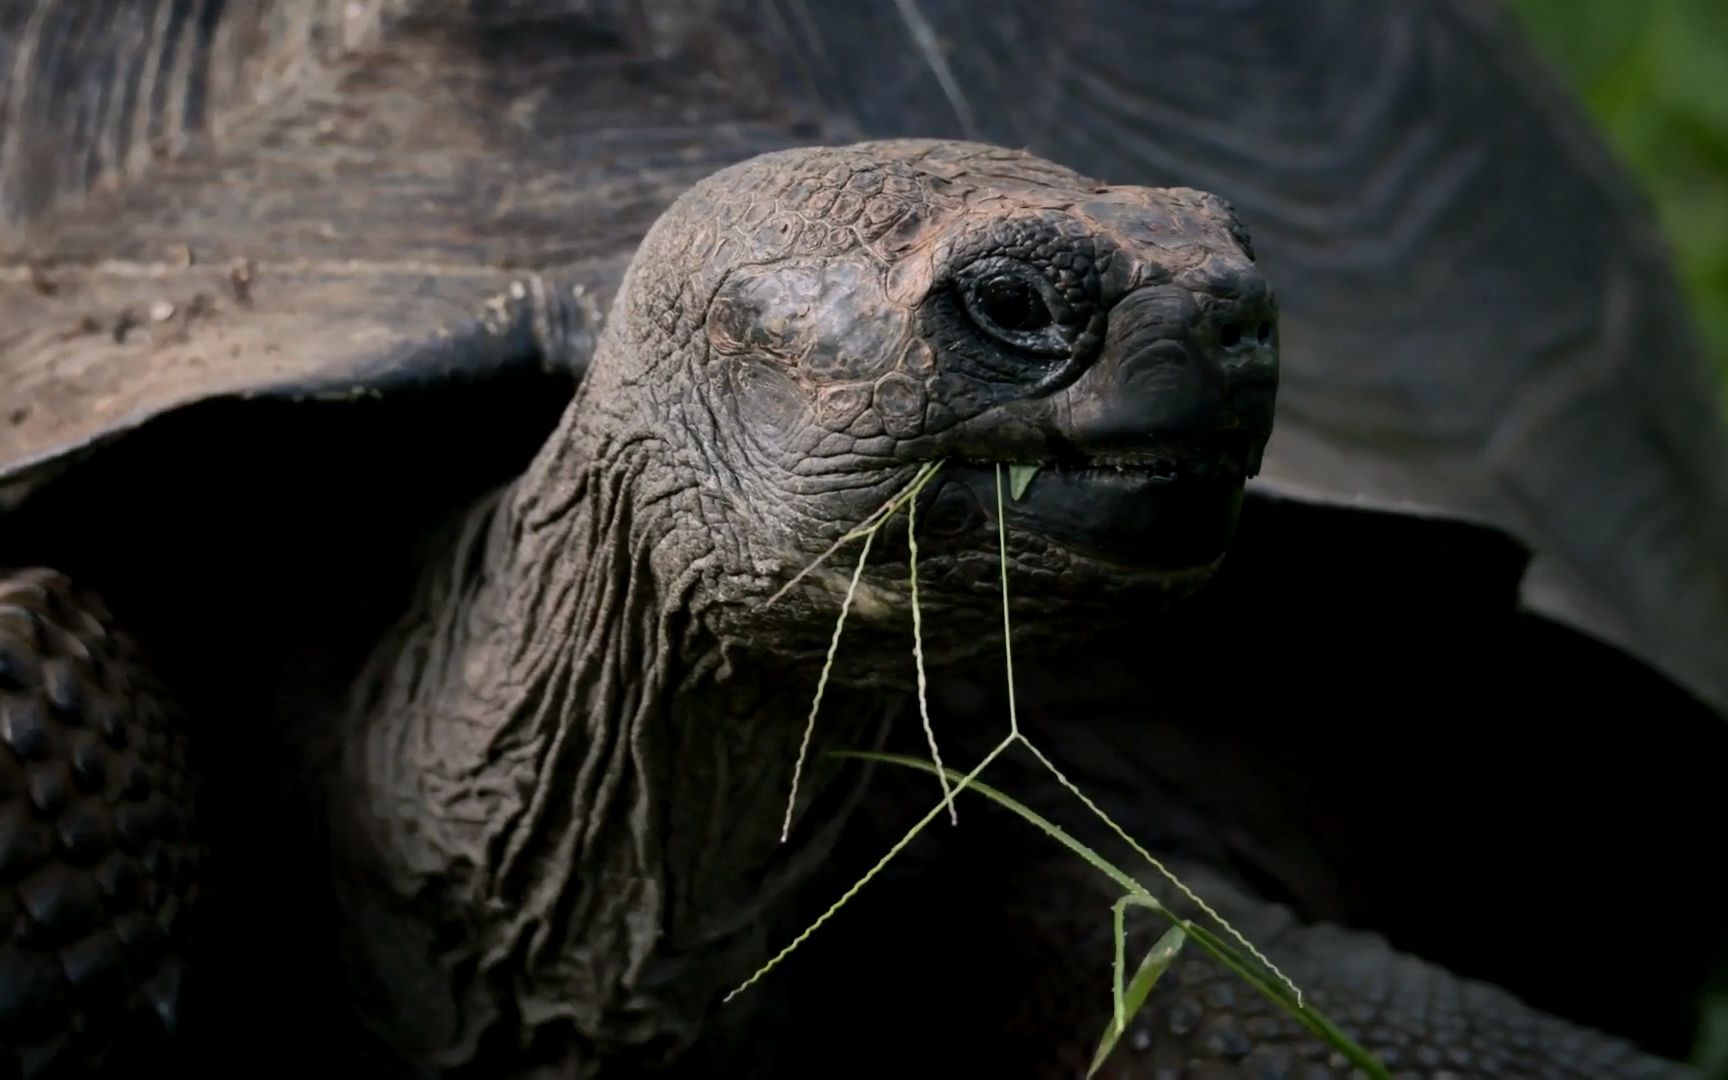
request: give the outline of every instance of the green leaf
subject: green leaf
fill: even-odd
[[[1009,468],[1010,492],[1013,501],[1020,501],[1032,480],[1042,466],[1037,464],[1010,464]]]
[[[1120,997],[1115,1018],[1108,1024],[1087,1075],[1091,1077],[1099,1070],[1125,1030],[1128,1022],[1143,1005],[1157,981],[1171,966],[1186,941],[1186,933],[1182,925],[1171,925],[1144,958],[1125,990],[1118,987]],[[1118,917],[1117,934],[1121,936],[1122,928]],[[1122,945],[1119,936],[1118,949]]]
[[[1340,1053],[1370,1080],[1390,1080],[1391,1075],[1387,1068],[1321,1013],[1296,1001],[1283,984],[1268,976],[1260,968],[1206,928],[1187,920],[1184,924],[1196,942],[1210,954]]]

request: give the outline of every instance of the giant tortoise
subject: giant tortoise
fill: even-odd
[[[1496,7],[1485,0],[826,4],[754,0],[335,0],[10,2],[0,12],[0,679],[0,1059],[11,1072],[367,1068],[386,1075],[837,1075],[939,1065],[1032,1076],[1079,1071],[1108,1012],[1109,894],[986,813],[934,834],[764,982],[719,1002],[845,884],[932,785],[820,753],[901,740],[911,699],[905,535],[885,531],[860,579],[787,841],[779,817],[848,572],[835,563],[784,586],[929,461],[945,461],[916,504],[932,706],[952,757],[1000,731],[997,525],[999,464],[1041,467],[1004,513],[1026,724],[1096,797],[1169,857],[1387,1065],[1414,1075],[1681,1075],[1697,996],[1721,954],[1726,904],[1687,830],[1710,824],[1728,700],[1728,473],[1711,388],[1646,210]],[[1333,1075],[1342,1061],[1203,961],[1185,960],[1109,1063],[1118,1075]]]

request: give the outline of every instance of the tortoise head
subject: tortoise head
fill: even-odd
[[[718,172],[683,195],[650,231],[628,273],[588,397],[634,411],[644,437],[672,443],[703,477],[702,529],[738,541],[719,606],[738,627],[760,629],[730,599],[762,600],[905,487],[925,463],[944,462],[916,501],[922,603],[989,613],[998,581],[998,466],[1037,466],[1022,496],[1002,499],[1016,596],[1029,605],[1072,603],[1133,588],[1160,594],[1199,583],[1219,562],[1232,535],[1246,478],[1256,471],[1271,430],[1278,374],[1276,305],[1242,227],[1225,201],[1197,190],[1107,186],[1030,155],[977,144],[917,140],[774,152]],[[903,523],[879,542],[861,587],[862,613],[896,607],[907,591]],[[849,584],[848,566],[810,576],[811,597]],[[817,623],[833,619],[833,599],[821,595],[820,613]]]

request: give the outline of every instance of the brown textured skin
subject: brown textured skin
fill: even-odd
[[[906,262],[941,267],[948,240],[999,214],[1067,218],[1092,185],[1020,155],[969,145],[904,143],[780,155],[724,172],[696,189],[658,224],[633,267],[589,382],[530,472],[466,523],[398,638],[374,659],[347,758],[344,834],[365,840],[342,854],[348,955],[360,971],[369,1022],[409,1060],[546,1066],[577,1072],[675,1058],[698,1074],[730,1068],[718,1042],[694,1042],[707,1025],[736,1025],[752,1005],[710,1018],[713,1000],[767,954],[764,927],[785,914],[790,889],[830,844],[852,790],[846,781],[805,806],[792,848],[777,847],[772,826],[839,575],[817,576],[788,607],[762,610],[758,603],[906,476],[905,455],[977,441],[1001,456],[1023,453],[1047,399],[1013,394],[934,432],[837,438],[817,405],[830,385],[857,379],[830,347],[873,312],[882,317],[930,305],[924,289],[948,272],[896,273]],[[1380,1046],[1412,1053],[1416,1075],[1445,1075],[1449,1059],[1527,1063],[1536,1075],[1685,1076],[1684,1069],[1527,1008],[1505,993],[1460,980],[1363,937],[1308,929],[1222,885],[1213,891],[1352,1027]],[[1200,967],[1185,965],[1154,1023],[1153,1053],[1123,1065],[1196,1076],[1244,1062],[1304,1061],[1325,1075],[1327,1055]],[[790,215],[783,200],[831,208],[854,183],[868,197],[879,189],[925,213],[909,256],[882,261],[833,307],[786,288],[809,275],[796,246],[811,215]],[[837,670],[816,747],[869,741],[905,682],[871,662],[907,614],[896,572],[878,560],[866,575],[857,635]],[[1026,941],[1027,965],[990,985],[1056,995],[1102,960],[1072,876],[1034,883],[1030,909],[1003,908],[1004,941]],[[1161,270],[1234,263],[1237,240],[1214,204],[1185,194],[1123,194],[1133,211],[1088,238],[1139,264],[1149,250],[1176,254]],[[995,619],[989,530],[974,529],[923,557],[926,610],[949,626]],[[1122,578],[1021,532],[1009,548],[1029,644],[1038,643],[1039,609],[1085,595],[1072,584]],[[976,1031],[1004,1021],[1035,1075],[1065,1075],[1097,1013],[978,1011]],[[889,927],[921,926],[940,952],[971,947],[977,927],[941,916],[970,893],[936,879],[937,892]],[[918,1025],[890,1007],[882,1016],[884,1067],[920,1057]],[[863,337],[887,359],[847,350],[882,387],[906,355],[904,331]],[[934,369],[969,378],[964,344],[938,321]],[[888,948],[881,1002],[914,959]],[[847,1004],[851,982],[832,999],[851,1021],[877,1014]],[[840,274],[857,238],[846,235],[829,255]],[[1165,234],[1156,250],[1130,242],[1142,228]],[[733,222],[749,223],[757,241],[740,245]],[[920,202],[919,187],[958,197]],[[803,513],[809,530],[776,526]],[[792,419],[794,432],[762,437]]]
[[[920,563],[926,612],[979,634],[933,641],[932,661],[981,647],[995,621],[995,539],[962,460],[1047,460],[1059,445],[1130,469],[1185,445],[1203,484],[1215,470],[1238,490],[1269,417],[1261,390],[1274,367],[1270,297],[1243,249],[1244,235],[1222,202],[1192,191],[1109,188],[1024,154],[972,144],[913,141],[775,153],[723,171],[691,190],[653,228],[632,265],[590,375],[555,435],[523,477],[467,521],[406,622],[363,678],[340,791],[349,958],[367,976],[369,1020],[408,1059],[461,1063],[494,1038],[586,1074],[608,1058],[651,1060],[688,1049],[715,997],[764,958],[763,919],[831,844],[851,779],[828,791],[833,766],[814,760],[790,847],[775,835],[805,707],[829,633],[840,570],[824,568],[772,608],[764,602],[845,531],[904,486],[922,462],[949,455],[957,482],[925,492],[932,517]],[[909,595],[890,545],[864,576],[856,618],[864,628],[835,671],[815,749],[870,741],[906,686],[871,658],[900,645]],[[1039,269],[1066,298],[1072,333],[1056,356],[1029,356],[984,337],[955,299],[972,267],[1007,257]],[[1034,613],[1087,596],[1149,599],[1202,577],[1216,556],[1171,574],[1103,563],[1023,530],[1009,544],[1024,610]],[[1117,401],[1167,407],[1192,433],[1153,424],[1129,436],[1097,417]],[[1220,328],[1247,323],[1248,339],[1220,347]],[[1213,430],[1248,440],[1213,444]]]
[[[96,598],[75,591],[68,579],[49,570],[0,571],[0,1052],[0,1075],[79,1076],[107,1061],[125,1070],[148,1060],[177,1022],[188,913],[196,901],[200,850],[191,833],[192,792],[183,725],[142,664],[136,649]]]
[[[664,22],[699,29],[697,54],[658,51],[677,35],[623,33],[611,4],[505,4],[487,33],[521,17],[528,31],[489,38],[448,5],[232,5],[208,54],[166,3],[133,7],[128,38],[105,39],[92,18],[63,33],[68,5],[6,8],[31,51],[6,56],[11,147],[4,157],[8,234],[3,365],[27,380],[26,405],[0,416],[0,456],[28,489],[69,451],[196,399],[307,386],[321,396],[365,396],[382,380],[358,364],[444,339],[450,327],[521,326],[532,363],[564,364],[573,345],[560,317],[579,286],[609,296],[624,254],[671,194],[711,166],[774,145],[911,124],[890,90],[940,104],[926,60],[895,34],[845,33],[846,5],[776,21],[768,4],[758,33],[718,31],[701,3],[668,9]],[[1297,411],[1308,453],[1273,457],[1299,479],[1342,479],[1331,497],[1469,491],[1473,509],[1601,574],[1607,607],[1636,613],[1646,654],[1709,655],[1721,594],[1692,586],[1686,567],[1716,549],[1707,517],[1723,503],[1697,485],[1720,431],[1701,416],[1669,292],[1616,188],[1580,168],[1568,126],[1556,126],[1562,152],[1524,156],[1505,149],[1549,134],[1512,49],[1501,49],[1481,5],[1299,5],[1282,0],[1245,13],[1226,38],[1200,9],[1176,22],[1155,6],[1074,11],[1053,40],[1037,4],[983,27],[987,36],[1029,26],[1036,32],[954,66],[975,104],[971,120],[1113,178],[1203,174],[1219,188],[1250,178],[1280,197],[1252,202],[1269,259],[1309,270],[1292,281],[1310,402],[1336,402],[1348,415]],[[1520,512],[1483,477],[1479,436],[1533,402],[1533,431],[1611,432],[1617,440],[1513,440],[1521,451],[1494,464],[1614,478],[1628,499],[1645,492],[1660,513],[1569,516],[1562,495],[1595,485],[1522,483]],[[1273,82],[1220,127],[1190,110],[1116,107],[1162,97],[1128,15],[1196,44],[1169,50],[1203,67],[1178,89],[1241,85],[1234,62]],[[816,128],[751,81],[784,52],[787,25],[796,27],[799,57],[871,41],[871,63],[818,67],[818,79],[859,80]],[[1553,327],[1528,321],[1533,297],[1541,309],[1584,313],[1542,395],[1524,389],[1521,362]],[[1385,169],[1387,132],[1476,164],[1472,189],[1418,183],[1448,170]],[[39,75],[53,68],[153,77],[163,92],[130,98]],[[1411,97],[1452,127],[1340,122],[1361,101],[1380,117]],[[1284,186],[1269,132],[1295,132],[1309,186]],[[237,558],[226,577],[188,559],[187,593],[256,578],[256,564]],[[1489,223],[1531,222],[1532,242],[1494,253],[1495,228],[1448,231],[1458,217]],[[14,148],[34,138],[65,148],[54,160],[93,170],[73,181]],[[1587,223],[1535,212],[1613,193]],[[163,154],[111,152],[121,140],[154,131],[169,135]],[[1068,77],[1056,85],[1028,78],[1025,44]],[[1309,67],[1265,63],[1260,49],[1306,47]],[[1614,267],[1583,281],[1549,279],[1549,256],[1572,268]],[[1443,398],[1469,427],[1428,423],[1427,403]],[[1412,39],[1455,61],[1399,65]],[[345,622],[350,597],[323,595],[323,626]],[[930,19],[971,19],[972,4],[921,5]],[[1649,619],[1675,595],[1692,605],[1688,620]],[[102,578],[130,584],[160,571],[144,562]],[[387,8],[445,13],[411,25],[391,21]],[[1503,274],[1455,273],[1486,253]],[[1349,411],[1368,399],[1375,422],[1357,431]],[[148,309],[165,299],[178,314],[156,325]],[[525,801],[528,793],[508,785],[481,794]],[[1473,335],[1459,339],[1457,312],[1470,311]],[[1484,87],[1458,112],[1459,85]],[[185,103],[217,84],[207,111]],[[564,789],[542,795],[554,820]],[[1262,153],[1239,153],[1244,129]],[[1255,43],[1214,53],[1201,43]],[[1515,166],[1540,160],[1536,182]],[[1223,76],[1202,66],[1227,54]],[[274,619],[286,596],[260,604]],[[1648,427],[1661,449],[1633,440]]]

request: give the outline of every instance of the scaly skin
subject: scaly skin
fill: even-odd
[[[851,638],[830,686],[790,845],[778,843],[780,812],[844,570],[827,567],[774,606],[765,601],[844,532],[902,489],[924,461],[953,459],[922,502],[921,600],[946,631],[929,643],[933,663],[999,642],[994,500],[987,461],[1056,462],[1011,515],[1010,571],[1028,613],[1176,593],[1203,579],[1224,551],[1244,480],[1268,438],[1276,373],[1274,304],[1227,206],[1197,191],[1109,188],[1027,155],[969,144],[901,142],[775,153],[723,171],[685,195],[652,229],[635,257],[583,390],[525,476],[469,518],[408,619],[362,681],[338,806],[351,956],[372,1026],[402,1057],[443,1066],[553,1064],[588,1075],[607,1062],[667,1060],[691,1048],[716,997],[765,958],[764,917],[828,850],[857,782],[820,764],[824,747],[868,745],[899,706],[905,679],[872,658],[899,646],[908,611],[903,565],[888,544],[864,577]]]
[[[804,1006],[764,1043],[779,1049],[774,1076],[879,1077],[912,1067],[917,1075],[1083,1077],[1111,1016],[1112,904],[1121,893],[1095,870],[1014,821],[997,830],[980,800],[970,800],[969,817],[938,856],[929,848],[902,866],[903,879],[880,888],[848,915],[854,929],[813,943],[800,971],[818,973],[789,996]],[[1316,1006],[1399,1077],[1582,1080],[1693,1077],[1697,1074],[1612,1037],[1533,1009],[1500,987],[1457,975],[1392,947],[1379,935],[1326,924],[1307,924],[1202,863],[1172,859],[1167,863],[1220,914],[1270,956]],[[1343,1057],[1190,941],[1130,1023],[1099,1075],[1110,1080],[1248,1077],[1344,1078],[1356,1075]],[[1127,960],[1131,971],[1169,924],[1150,912],[1135,908],[1128,913]],[[1139,875],[1150,890],[1177,911],[1198,918],[1194,906],[1148,869]],[[1110,853],[1118,866],[1145,868],[1132,852]]]
[[[328,790],[341,951],[355,1008],[390,1057],[416,1074],[615,1075],[673,1063],[701,1073],[761,1075],[752,1056],[780,1051],[777,1069],[836,1076],[874,1055],[868,1076],[931,1057],[918,1044],[958,1023],[947,983],[908,975],[934,951],[964,963],[1009,960],[950,1047],[968,1051],[989,1031],[1007,1072],[1069,1076],[1087,1058],[1103,1002],[1078,988],[1109,959],[1095,916],[1108,906],[1069,869],[1015,859],[1006,885],[979,873],[915,879],[907,913],[865,940],[829,934],[823,984],[807,995],[780,984],[777,1005],[819,1007],[792,1027],[803,1042],[756,1038],[747,1025],[774,985],[715,1017],[717,999],[761,963],[863,792],[865,775],[823,761],[822,749],[873,745],[906,710],[908,597],[900,541],[885,536],[865,570],[786,843],[779,842],[780,812],[846,570],[825,566],[772,605],[769,598],[935,458],[948,462],[919,501],[921,591],[933,667],[1001,647],[993,462],[1042,463],[1025,498],[1006,507],[1019,641],[1048,652],[1145,617],[1205,580],[1224,553],[1242,490],[1269,436],[1277,366],[1274,303],[1228,207],[1197,191],[1108,188],[1022,154],[969,144],[905,142],[777,153],[720,172],[672,206],[637,252],[584,388],[526,473],[458,520],[405,617],[360,676]],[[1390,949],[1379,938],[1306,925],[1196,865],[1194,881],[1361,1039],[1427,1076],[1480,1067],[1541,1076],[1678,1076],[1684,1071]],[[1188,958],[1111,1065],[1123,1076],[1239,1075],[1245,1067],[1339,1076],[1341,1063],[1212,968]],[[23,667],[72,663],[105,695],[104,671],[149,683],[120,636],[95,632],[83,600],[54,634],[23,639]],[[17,718],[56,704],[57,684],[27,679],[6,689],[0,735],[17,744]],[[78,763],[78,748],[25,742],[7,748],[30,778]],[[39,1023],[36,1044],[98,1054],[107,1035],[80,1021],[53,1031]],[[72,848],[47,870],[86,893],[103,883]],[[179,861],[145,858],[150,896],[185,884]],[[6,805],[31,831],[58,812],[32,791]],[[117,718],[158,727],[155,691],[141,688]],[[20,578],[29,594],[73,595],[63,577],[39,570]],[[123,992],[145,1012],[162,990],[144,970]],[[29,920],[15,922],[7,963],[40,946]],[[20,985],[26,1010],[56,1002],[59,982]],[[0,842],[0,860],[34,851],[21,833]],[[102,968],[59,959],[67,984]]]
[[[190,821],[191,789],[185,731],[178,711],[155,683],[136,648],[100,601],[50,569],[0,569],[0,1076],[82,1075],[108,1061],[124,1070],[159,1049],[178,1021],[188,911],[195,906],[202,849]]]

